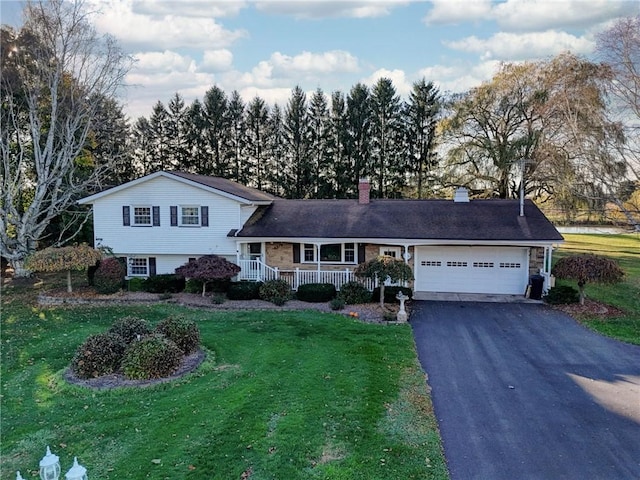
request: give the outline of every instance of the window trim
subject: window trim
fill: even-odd
[[[127,277],[150,277],[150,266],[149,257],[127,257]],[[141,268],[141,265],[132,265],[136,261],[144,261],[145,265],[146,273],[133,273],[132,268]]]
[[[132,205],[132,216],[131,227],[153,227],[153,206],[149,205]],[[135,218],[143,215],[136,215],[136,209],[148,209],[148,213],[149,221],[148,223],[138,223]]]
[[[199,205],[179,205],[178,208],[179,209],[178,214],[178,227],[200,227],[202,223],[202,219],[201,206]],[[193,209],[196,211],[196,215],[191,215],[190,218],[196,217],[198,223],[184,223],[184,219],[185,217],[184,213],[184,209]]]
[[[300,263],[305,264],[311,264],[338,265],[357,265],[358,259],[358,243],[352,242],[337,242],[335,243],[327,244],[304,243],[300,244],[301,256]],[[318,262],[318,254],[320,249],[330,245],[340,245],[340,260],[321,260]],[[346,251],[352,251],[353,261],[346,261]],[[351,247],[346,248],[347,245],[351,245]],[[310,258],[308,258],[308,254],[311,254]]]

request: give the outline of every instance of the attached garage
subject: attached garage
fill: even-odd
[[[524,294],[528,283],[529,259],[528,248],[516,247],[454,246],[415,246],[415,290],[429,292],[483,293],[490,294]]]

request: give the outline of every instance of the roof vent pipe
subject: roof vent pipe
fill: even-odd
[[[459,203],[469,202],[468,190],[464,187],[460,187],[456,189],[454,197],[454,202]]]
[[[359,192],[359,196],[358,203],[361,204],[370,204],[370,184],[368,178],[360,178],[358,188]]]

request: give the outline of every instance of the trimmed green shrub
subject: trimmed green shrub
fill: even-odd
[[[146,292],[155,293],[175,293],[182,292],[185,287],[185,279],[181,277],[178,277],[174,274],[162,274],[151,276],[145,279],[143,287]]]
[[[120,260],[114,257],[107,257],[109,258],[102,259],[94,275],[94,287],[99,293],[106,294],[112,294],[118,292],[124,285],[124,281],[126,273],[126,268]]]
[[[126,347],[126,343],[122,337],[114,333],[107,332],[90,336],[85,341],[77,350],[71,362],[71,369],[79,378],[88,379],[110,374],[116,372],[120,367]]]
[[[330,308],[335,311],[342,310],[345,306],[345,300],[340,297],[336,297],[330,301]]]
[[[308,283],[310,284],[299,285],[296,296],[298,300],[316,303],[328,302],[336,297],[336,289],[334,285],[330,283]]]
[[[230,300],[252,300],[260,298],[260,289],[262,285],[262,282],[242,281],[240,282],[234,282],[230,284],[227,293],[227,298]]]
[[[265,300],[280,306],[285,304],[287,300],[291,299],[292,294],[290,285],[284,280],[276,279],[274,280],[270,280],[263,283],[259,290],[260,299]]]
[[[184,355],[182,351],[173,341],[161,334],[151,334],[138,341],[133,342],[127,349],[122,360],[121,367],[126,378],[131,379],[139,379],[143,380],[150,379],[167,377],[174,373],[180,366]]]
[[[386,303],[401,303],[396,298],[396,296],[401,290],[405,296],[412,298],[413,293],[411,288],[407,287],[391,286],[386,286],[384,296],[385,296],[384,301]],[[372,296],[374,302],[380,300],[380,288],[378,287],[374,289]]]
[[[213,304],[216,305],[221,305],[225,303],[226,299],[226,298],[223,294],[219,293],[215,293],[217,294],[212,295],[211,299]]]
[[[108,331],[108,333],[117,334],[123,339],[126,344],[129,344],[133,341],[151,333],[151,329],[146,320],[131,316],[126,316],[114,322]]]
[[[185,283],[185,286],[183,291],[186,293],[201,293],[202,291],[203,286],[203,282],[199,280],[195,279],[187,279]]]
[[[188,320],[180,315],[178,316],[172,316],[165,319],[158,324],[155,329],[155,333],[164,335],[175,343],[182,351],[186,355],[196,351],[200,345],[200,332],[195,322]]]
[[[127,280],[128,286],[128,290],[131,292],[138,292],[145,291],[144,288],[145,279],[143,278],[138,277],[134,277]]]
[[[579,303],[580,297],[578,290],[570,286],[566,285],[560,285],[552,288],[548,291],[547,295],[544,296],[544,299],[547,303],[555,305],[556,304],[566,304]]]
[[[367,289],[364,285],[358,282],[352,281],[342,285],[338,294],[338,297],[343,299],[345,303],[350,305],[357,304],[370,303],[372,300],[372,292]]]

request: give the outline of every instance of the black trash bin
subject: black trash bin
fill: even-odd
[[[529,296],[531,299],[540,300],[542,297],[544,281],[544,276],[537,274],[530,277],[530,283],[531,287]]]

